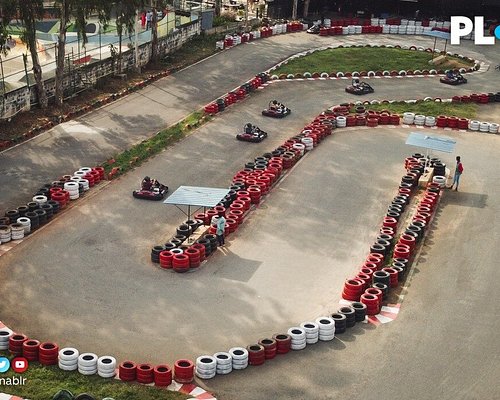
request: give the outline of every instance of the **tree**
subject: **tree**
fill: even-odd
[[[152,14],[153,12],[152,19],[152,31],[151,36],[152,34],[151,45],[152,46],[151,59],[152,63],[157,63],[159,58],[158,49],[158,23],[157,12],[163,10],[167,5],[169,1],[163,0],[151,0]]]
[[[9,24],[14,19],[19,19],[23,26],[21,36],[21,40],[26,44],[31,56],[33,67],[33,72],[36,84],[36,90],[40,107],[43,109],[47,108],[48,102],[44,86],[41,67],[38,55],[36,36],[36,21],[40,20],[44,17],[43,0],[33,0],[29,1],[19,0],[0,0],[0,5],[2,14],[1,23],[0,45],[3,51],[7,51],[5,44],[9,34]]]
[[[118,61],[118,72],[121,73],[122,55],[121,46],[122,48],[122,37],[125,32],[130,38],[133,32],[135,31],[137,22],[137,11],[145,6],[145,0],[129,0],[127,1],[121,1],[116,4],[116,23],[117,31],[119,38]]]
[[[106,24],[109,19],[111,8],[111,2],[107,0],[56,0],[55,4],[59,10],[59,32],[57,45],[56,80],[55,100],[57,105],[62,105],[64,98],[64,89],[63,85],[66,50],[66,37],[68,28],[72,21],[74,21],[76,31],[83,40],[84,45],[87,41],[87,38],[85,29],[88,17],[95,12],[99,15],[99,22]]]

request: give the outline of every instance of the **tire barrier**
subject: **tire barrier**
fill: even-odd
[[[367,314],[367,307],[364,303],[360,302],[353,302],[351,305],[355,312],[355,318],[356,322],[360,322],[364,321]]]
[[[115,358],[111,356],[102,356],[98,358],[97,363],[97,373],[100,377],[105,378],[114,378],[116,374],[116,367],[117,363]]]
[[[22,353],[23,357],[24,357],[29,361],[38,361],[39,355],[39,347],[41,343],[38,340],[30,339],[23,342]]]
[[[232,368],[235,370],[241,370],[247,368],[249,363],[249,355],[247,349],[246,349],[242,347],[234,347],[229,350],[229,353],[231,357],[232,361]]]
[[[154,369],[152,365],[150,364],[144,363],[142,364],[137,364],[136,373],[136,379],[138,383],[145,384],[150,384],[154,382]]]
[[[262,345],[258,344],[255,344],[247,346],[248,356],[248,361],[249,365],[258,366],[264,364],[266,359],[265,354],[265,349]]]
[[[277,344],[277,354],[285,354],[289,352],[291,348],[291,341],[292,339],[290,335],[286,334],[275,334],[273,337]]]
[[[319,333],[318,337],[320,341],[330,341],[334,339],[335,333],[335,320],[334,320],[330,317],[320,317],[315,320],[315,322],[319,328]]]
[[[175,361],[174,368],[174,380],[179,383],[191,383],[194,378],[194,368],[195,368],[194,364],[191,360],[185,359],[182,359]]]
[[[45,342],[40,344],[39,349],[39,363],[45,366],[54,365],[58,364],[58,358],[59,348],[56,343],[49,342]]]
[[[160,365],[155,366],[153,373],[154,373],[154,385],[157,386],[161,387],[165,387],[169,386],[172,382],[172,371],[170,367],[168,365],[164,364],[160,364]]]
[[[335,334],[341,334],[345,332],[347,328],[347,322],[346,315],[341,313],[333,313],[330,317],[334,320],[335,326]]]
[[[196,376],[202,379],[211,379],[215,377],[217,372],[217,360],[215,357],[208,355],[197,357],[196,362],[196,367],[195,372]]]
[[[233,371],[232,370],[233,368],[232,363],[232,359],[231,355],[227,352],[219,352],[214,354],[214,358],[216,359],[216,373],[219,375],[224,375],[228,374]]]
[[[134,362],[130,361],[123,361],[119,366],[118,371],[118,375],[119,379],[125,382],[128,382],[135,381],[137,376],[137,366]]]
[[[304,322],[300,324],[300,326],[305,332],[306,336],[306,344],[308,345],[317,343],[319,339],[319,326],[317,323],[313,322]]]
[[[98,356],[93,353],[84,353],[79,355],[78,360],[78,372],[83,375],[93,375],[97,373],[98,368],[97,363],[98,365]]]
[[[23,352],[23,346],[24,342],[28,340],[28,337],[26,335],[14,333],[15,334],[10,335],[8,339],[8,349],[10,354],[15,357],[18,356],[22,356]]]
[[[305,348],[307,344],[306,341],[306,333],[304,329],[300,327],[293,327],[289,328],[287,333],[291,338],[291,344],[290,348],[293,350],[301,350]]]
[[[277,342],[275,339],[265,338],[264,339],[260,339],[258,343],[260,345],[264,348],[265,354],[265,359],[274,359],[277,353]]]
[[[356,322],[355,315],[355,311],[352,307],[348,306],[344,306],[346,307],[341,307],[338,311],[338,313],[345,315],[346,319],[346,328],[350,328],[354,326]]]
[[[80,354],[77,349],[73,348],[62,348],[58,353],[58,367],[63,370],[68,371],[76,371],[78,368],[78,359]]]

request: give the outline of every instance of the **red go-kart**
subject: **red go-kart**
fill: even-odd
[[[277,102],[275,99],[274,101],[270,102],[268,108],[262,111],[262,115],[275,118],[283,118],[287,116],[291,113],[291,110],[282,104]]]
[[[243,132],[236,135],[236,138],[241,141],[251,142],[256,143],[263,141],[267,137],[267,133],[263,131],[259,128],[256,126],[251,124],[247,124],[244,128]]]
[[[168,191],[168,186],[162,184],[154,179],[149,179],[147,176],[142,182],[141,189],[133,191],[133,196],[134,198],[158,201],[163,199]]]

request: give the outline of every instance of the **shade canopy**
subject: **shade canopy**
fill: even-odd
[[[433,136],[416,132],[411,132],[406,141],[406,144],[423,148],[433,150],[449,153],[453,152],[455,148],[456,141],[447,137]]]
[[[180,186],[177,190],[170,195],[164,202],[164,204],[183,205],[187,206],[210,207],[214,207],[229,193],[230,189],[204,187]]]
[[[448,40],[450,40],[450,33],[448,32],[438,31],[434,30],[434,31],[425,32],[424,30],[423,34],[426,35],[437,38]]]

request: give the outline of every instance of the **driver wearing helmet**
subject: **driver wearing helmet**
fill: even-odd
[[[272,110],[278,110],[280,108],[281,104],[276,100],[272,100],[269,104],[269,108]]]
[[[352,80],[352,86],[356,88],[360,86],[360,79],[358,77],[354,77]]]
[[[148,176],[146,176],[143,180],[141,184],[141,186],[142,190],[146,190],[150,191],[152,189],[153,185],[153,183],[150,177]]]
[[[247,123],[244,128],[245,135],[246,134],[252,134],[254,129],[252,124],[251,123]]]
[[[456,77],[455,73],[452,70],[448,70],[446,74],[446,77],[450,80],[452,80],[456,78]]]

